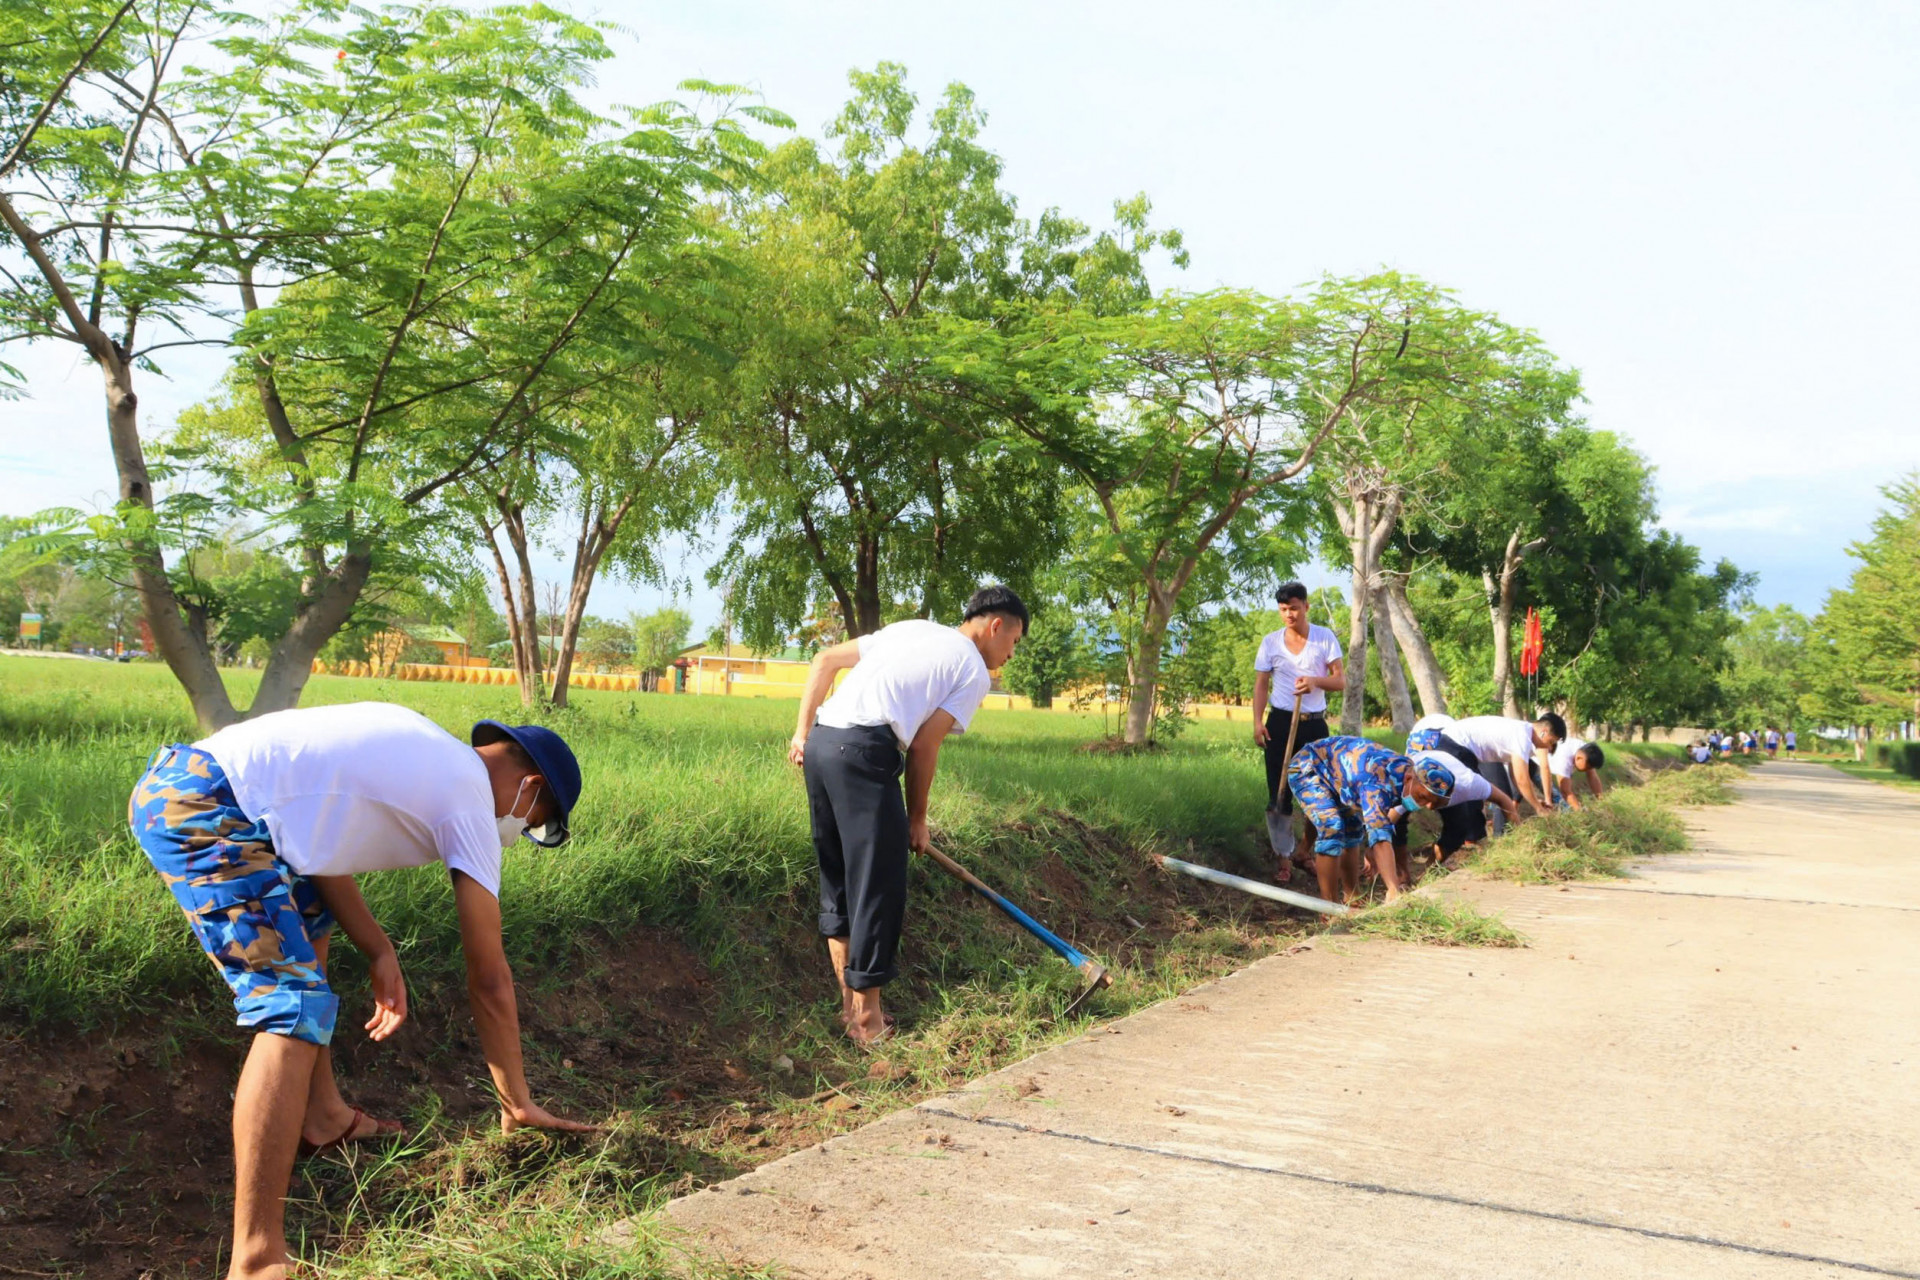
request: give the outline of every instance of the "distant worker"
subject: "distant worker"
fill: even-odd
[[[804,770],[820,884],[819,923],[841,993],[843,1025],[849,1038],[868,1048],[893,1034],[893,1019],[882,1008],[881,989],[898,976],[897,956],[906,902],[908,854],[929,850],[928,801],[941,747],[949,733],[964,733],[992,683],[990,672],[1004,666],[1028,627],[1028,610],[1013,590],[993,585],[972,593],[957,628],[922,619],[902,621],[821,651],[814,656],[787,757]],[[828,696],[840,671],[848,672],[839,689]]]
[[[1713,750],[1707,741],[1703,739],[1696,739],[1689,749],[1689,756],[1695,765],[1712,763],[1713,757]]]
[[[1477,716],[1457,720],[1443,715],[1429,715],[1416,722],[1408,739],[1409,750],[1434,749],[1441,733],[1468,749],[1480,763],[1480,772],[1492,785],[1528,804],[1537,813],[1547,813],[1549,802],[1535,791],[1529,767],[1537,752],[1549,752],[1567,737],[1565,722],[1558,713],[1550,712],[1531,722],[1499,716]],[[1496,836],[1503,832],[1508,818],[1504,811],[1496,811],[1491,818],[1491,831]]]
[[[1572,785],[1573,774],[1583,774],[1590,798],[1598,799],[1605,790],[1600,774],[1606,760],[1601,746],[1577,737],[1568,737],[1555,746],[1550,753],[1543,789],[1555,804],[1578,810],[1583,805]]]
[[[1295,750],[1330,736],[1326,721],[1326,691],[1344,688],[1343,650],[1332,629],[1311,623],[1308,589],[1298,581],[1283,584],[1275,594],[1283,627],[1264,636],[1255,659],[1254,705],[1264,709],[1264,720],[1255,726],[1255,742],[1263,748],[1266,776],[1266,823],[1275,863],[1274,882],[1284,885],[1293,878],[1295,839],[1291,821],[1294,806],[1290,789],[1285,786],[1287,759],[1283,758],[1291,729]],[[1299,725],[1293,729],[1295,703],[1299,708]],[[1310,844],[1317,838],[1310,826],[1305,837]]]
[[[1784,733],[1784,742],[1786,754],[1790,757],[1796,754],[1797,746],[1796,731],[1790,728]]]
[[[582,781],[576,759],[558,735],[542,727],[479,721],[464,744],[413,710],[379,702],[279,711],[231,725],[192,745],[176,744],[157,751],[130,798],[131,829],[233,993],[239,1025],[255,1032],[233,1097],[236,1194],[230,1280],[283,1277],[287,1266],[283,1203],[298,1148],[311,1151],[399,1132],[398,1123],[375,1119],[340,1098],[329,1054],[339,1004],[326,972],[331,931],[338,923],[366,959],[375,1009],[365,1028],[376,1042],[390,1036],[407,1017],[407,993],[394,946],[372,915],[353,877],[360,873],[440,863],[451,876],[472,1010],[506,1132],[525,1127],[587,1131],[591,1126],[557,1118],[534,1102],[524,1074],[514,981],[502,945],[499,893],[504,852],[524,835],[548,849],[564,842]]]
[[[1780,742],[1780,735],[1778,730],[1769,726],[1765,731],[1765,750],[1769,758],[1777,758]]]
[[[1323,739],[1297,751],[1288,767],[1288,781],[1316,835],[1316,873],[1324,900],[1349,902],[1357,896],[1362,861],[1369,854],[1386,887],[1387,901],[1397,899],[1404,890],[1394,846],[1395,824],[1405,814],[1407,801],[1426,809],[1442,808],[1454,788],[1454,773],[1437,759],[1415,760],[1364,738],[1339,736]]]

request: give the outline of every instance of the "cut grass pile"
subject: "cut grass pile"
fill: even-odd
[[[1688,837],[1678,807],[1731,802],[1731,784],[1740,776],[1727,768],[1670,769],[1654,774],[1643,786],[1611,787],[1599,800],[1585,802],[1584,807],[1529,819],[1478,850],[1467,862],[1472,870],[1488,877],[1524,883],[1541,883],[1620,876],[1625,863],[1633,858],[1680,851],[1688,847]]]
[[[1524,947],[1525,939],[1496,914],[1486,913],[1465,901],[1423,893],[1406,895],[1395,902],[1366,911],[1353,918],[1349,926],[1356,934],[1431,945],[1487,947]]]

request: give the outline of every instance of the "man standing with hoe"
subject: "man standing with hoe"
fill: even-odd
[[[230,726],[191,746],[177,743],[156,753],[129,801],[132,832],[187,916],[192,931],[232,989],[239,1024],[256,1032],[234,1095],[235,1229],[229,1280],[281,1280],[287,1270],[283,1204],[298,1146],[310,1151],[400,1131],[343,1102],[334,1082],[329,1049],[339,1004],[325,973],[330,934],[336,922],[368,959],[375,1012],[365,1025],[372,1039],[387,1039],[407,1017],[407,995],[394,946],[371,914],[353,877],[362,872],[443,863],[452,877],[473,1013],[508,1132],[524,1126],[583,1131],[592,1127],[554,1117],[533,1101],[524,1075],[513,978],[503,952],[498,897],[503,851],[524,835],[551,848],[568,839],[567,817],[581,790],[578,764],[563,740],[546,728],[481,721],[465,745],[412,710],[388,704],[362,703],[278,712]]]
[[[1329,736],[1326,720],[1326,691],[1344,687],[1343,650],[1331,629],[1310,623],[1308,590],[1298,581],[1283,584],[1275,594],[1283,627],[1264,636],[1256,657],[1255,705],[1266,718],[1255,727],[1255,740],[1265,755],[1267,791],[1266,822],[1275,862],[1274,882],[1284,886],[1292,879],[1295,839],[1291,823],[1294,799],[1286,780],[1286,768],[1296,749]],[[1306,840],[1315,841],[1315,830],[1309,825]]]
[[[964,732],[991,685],[990,671],[1003,666],[1026,631],[1029,612],[1014,591],[995,585],[972,593],[956,628],[921,619],[903,621],[821,651],[814,658],[787,756],[804,770],[820,881],[819,922],[842,995],[842,1018],[849,1038],[868,1047],[892,1034],[892,1019],[882,1009],[881,989],[898,975],[896,958],[905,910],[908,853],[931,850],[926,808],[941,746],[947,734]],[[828,695],[839,672],[849,672],[838,691]]]

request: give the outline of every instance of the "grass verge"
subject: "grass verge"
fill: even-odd
[[[1677,808],[1731,802],[1731,786],[1738,775],[1719,767],[1663,770],[1654,774],[1641,786],[1612,787],[1600,798],[1580,808],[1529,819],[1478,850],[1467,862],[1469,869],[1486,876],[1525,884],[1621,876],[1625,862],[1635,858],[1687,849],[1688,835]]]
[[[1885,768],[1878,768],[1862,763],[1839,759],[1830,759],[1823,762],[1848,776],[1877,783],[1912,792],[1920,792],[1920,779],[1915,779]]]
[[[1350,920],[1350,928],[1356,934],[1430,945],[1488,947],[1518,947],[1526,945],[1524,937],[1505,923],[1497,914],[1484,912],[1467,902],[1423,893],[1406,895],[1395,902],[1366,911]]]

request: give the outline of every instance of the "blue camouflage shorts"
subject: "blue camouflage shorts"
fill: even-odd
[[[276,857],[267,826],[243,813],[219,763],[205,751],[178,743],[158,751],[130,798],[129,819],[133,834],[187,916],[191,929],[234,993],[238,1025],[323,1045],[330,1043],[339,1005],[321,969],[314,944],[332,930],[334,922],[311,883]]]

